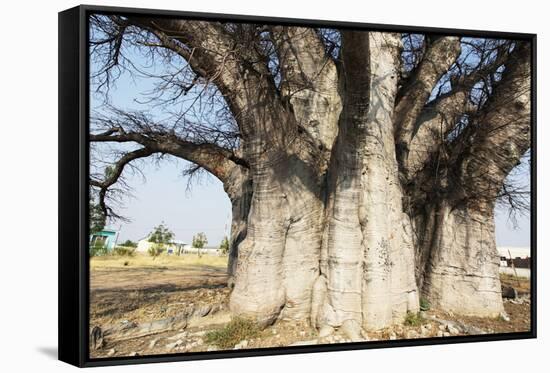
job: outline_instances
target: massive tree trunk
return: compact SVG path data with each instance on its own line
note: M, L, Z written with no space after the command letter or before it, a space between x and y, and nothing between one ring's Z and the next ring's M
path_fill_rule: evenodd
M402 320L407 312L418 311L418 293L414 275L414 253L411 222L402 205L403 191L399 183L393 133L392 115L397 87L399 42L398 35L375 33L345 33L344 49L343 82L341 88L343 104L336 127L340 130L332 146L328 163L323 161L323 145L315 148L308 132L298 132L292 143L287 145L283 151L272 150L263 154L266 161L253 165L253 191L246 238L238 247L239 258L235 278L235 288L231 296L231 309L237 314L254 318L261 323L271 322L277 318L310 318L314 326L343 327L353 337L358 335L360 328L379 329ZM328 121L335 116L328 114L324 119Z
M405 99L414 107L417 99L423 104L439 77L458 55L457 38L435 39L430 48L451 49L436 62L444 68L433 69L435 55L427 65L432 67L423 85L414 85L409 89L422 91L398 97L399 52L400 42L396 34L342 32L342 62L338 75L338 96L328 89L318 89L295 95L290 100L290 110L300 124L297 132L287 132L285 148L274 146L259 157L262 161L251 167L253 188L246 238L238 247L239 257L231 301L233 313L267 324L279 318L307 318L318 328L342 328L352 338L358 337L360 329L379 329L401 321L407 313L418 311L420 295L424 296L435 308L467 315L496 316L503 312L495 240L493 208L496 190L486 202L476 196L464 196L465 183L474 183L467 174L458 181L447 175L446 182L459 184L458 191L449 192L443 181L431 175L426 166L434 161L409 151L421 141L428 147L435 147L433 131L404 130L401 126L414 126L414 121L434 121L437 115L427 115L420 110L398 114ZM411 187L411 178L437 185L435 194L425 193ZM501 164L515 164L526 148L520 146ZM462 154L453 161L463 169L470 163ZM304 107L319 107L318 102L324 102L325 111L306 111ZM335 72L329 70L320 80L321 87ZM491 189L499 188L504 179L497 176ZM509 89L508 78L504 78L498 90ZM513 124L525 136L525 122ZM283 72L294 60L283 60ZM464 96L457 93L452 99L464 102ZM327 129L323 135L313 129L318 126ZM315 60L301 70L314 69ZM450 98L444 97L442 105L449 105ZM508 74L513 76L515 68L511 64ZM301 50L294 44L292 51ZM492 118L483 118L485 124Z
M432 97L461 53L461 41L456 37L426 37L422 57L405 76L403 72L401 35L389 33L342 31L339 58L330 57L317 31L310 28L271 26L257 30L253 24L229 27L207 22L135 19L127 18L119 27L135 26L146 30L156 36L161 46L183 57L195 74L217 85L239 129L239 148L231 150L158 130L159 126L138 125L130 132L121 123L91 137L93 141L134 142L144 147L124 155L107 180L91 184L100 189L100 203L129 161L156 153L169 154L192 161L221 180L233 206L228 269L232 291L229 304L233 313L266 325L278 319L310 320L313 326L330 330L341 328L352 339L359 338L361 330L379 329L402 321L408 312L417 312L421 295L440 310L479 316L495 316L503 312L495 240L494 205L506 177L530 146L530 49L528 43L497 45L498 55L475 70L448 79L449 91ZM274 46L280 76L274 77L260 48L253 37L265 40L267 32ZM490 74L487 99L472 105L472 90Z
M429 208L428 219L422 226L425 237L419 250L422 254L418 257L419 279L423 295L433 307L465 315L495 317L503 312L499 274L499 258L495 242L494 217L492 211L483 213L464 206L452 207L447 200Z

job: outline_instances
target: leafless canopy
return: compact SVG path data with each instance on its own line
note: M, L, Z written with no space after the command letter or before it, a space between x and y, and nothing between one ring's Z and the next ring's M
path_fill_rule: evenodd
M92 168L90 183L104 213L111 217L119 217L111 206L128 188L122 176L138 162L145 159L160 159L168 155L187 160L194 165L187 170L188 175L204 169L224 183L235 168L248 169L258 155L247 151L245 143L254 139L258 131L270 132L272 144L288 144L295 132L312 133L311 124L298 122L280 132L259 126L252 107L262 105L274 109L291 106L290 100L300 92L321 89L315 77L303 68L305 59L334 64L340 72L343 67L341 54L342 32L336 29L314 29L225 22L211 22L135 16L93 15L90 19L90 48L93 95L103 103L94 106L91 116ZM529 187L521 184L526 178L517 172L507 178L511 170L519 164L517 154L523 157L522 165L529 165L530 119L514 115L526 88L517 82L531 73L524 66L530 55L529 44L519 41L402 33L401 68L395 110L395 138L401 181L409 196L408 209L420 209L426 198L447 198L453 194L454 199L482 206L496 198L514 211L524 211L529 208ZM142 110L130 110L112 103L111 90L122 75L148 82L149 89L135 99ZM323 153L324 144L313 133L309 140ZM258 97L250 97L250 92L256 92Z

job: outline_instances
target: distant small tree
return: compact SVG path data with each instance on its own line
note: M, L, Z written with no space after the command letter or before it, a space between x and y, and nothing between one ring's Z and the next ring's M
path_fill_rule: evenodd
M162 223L155 228L149 235L148 242L154 243L148 250L149 255L156 257L163 253L166 249L166 247L172 240L174 236L173 232L164 225L164 223Z
M95 202L90 201L90 234L94 234L103 230L106 224L106 218L99 204L93 203Z
M148 254L154 258L158 257L160 255L165 251L165 247L162 246L157 244L155 244L148 248Z
M220 250L223 255L227 255L229 251L229 241L227 236L224 236L224 237L219 247Z
M201 254L201 250L208 242L207 238L204 232L199 232L201 233L198 233L193 237L192 246L198 249L197 253L200 258Z
M136 242L129 240L127 240L120 245L122 246L136 248L138 246Z
M206 235L204 232L201 232L194 235L192 243L192 246L199 249L203 248L208 242Z

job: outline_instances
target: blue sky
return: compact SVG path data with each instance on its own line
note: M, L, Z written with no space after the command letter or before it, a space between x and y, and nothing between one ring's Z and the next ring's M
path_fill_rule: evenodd
M208 245L218 245L229 230L231 218L231 204L219 180L212 176L204 176L192 183L188 189L188 179L181 174L187 163L183 160L168 157L159 163L146 161L140 164L142 175L135 175L130 172L125 173L126 181L132 190L132 196L125 196L117 212L130 219L130 223L118 222L111 223L110 227L120 230L119 240L123 241L127 239L136 241L146 236L156 225L163 222L175 233L176 239L191 243L193 235L199 232L205 232L209 241ZM123 73L111 88L110 93L111 104L121 109L130 110L144 110L148 107L137 102L145 97L140 93L149 91L153 86L151 79L132 77L127 73ZM496 209L496 238L498 246L530 246L530 222L528 216L518 216L516 227L508 218L508 212L503 209ZM103 96L91 94L91 111L99 109L103 101ZM132 61L146 69L146 63L141 56L129 51ZM162 108L151 109L152 114L159 118L163 117ZM522 172L518 177L528 182L528 172Z
M219 180L211 176L207 176L195 181L189 190L186 177L180 175L186 161L180 160L162 162L159 168L148 161L143 170L146 180L139 176L131 177L127 180L133 189L133 197L128 198L124 208L117 210L133 220L130 224L118 223L112 224L112 228L120 228L120 240L130 239L135 241L147 235L153 227L163 221L174 232L177 239L187 242L191 242L192 236L199 232L205 232L209 241L207 245L219 245L224 235L229 233L231 218L231 204Z

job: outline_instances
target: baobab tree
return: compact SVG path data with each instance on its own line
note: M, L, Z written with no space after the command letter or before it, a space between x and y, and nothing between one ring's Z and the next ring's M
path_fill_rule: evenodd
M120 157L110 163L110 174L92 173L89 180L103 213L110 218L120 218L110 203L124 185L123 170L139 159L169 155L192 162L188 175L204 170L220 180L232 204L229 271L231 285L230 310L264 325L279 319L308 319L316 328L341 329L354 339L363 330L379 329L403 320L408 312L418 312L420 297L425 297L433 307L460 314L493 317L503 313L495 238L494 205L501 199L523 208L529 199L524 190L508 183L507 176L529 152L531 117L531 46L529 41L356 30L254 24L133 16L97 15L90 18L93 88L109 97L109 88L121 73L130 71L156 83L145 102L165 114L161 120L146 110L130 111L108 105L91 115L91 144L119 144ZM143 71L136 65L137 56L165 69Z

